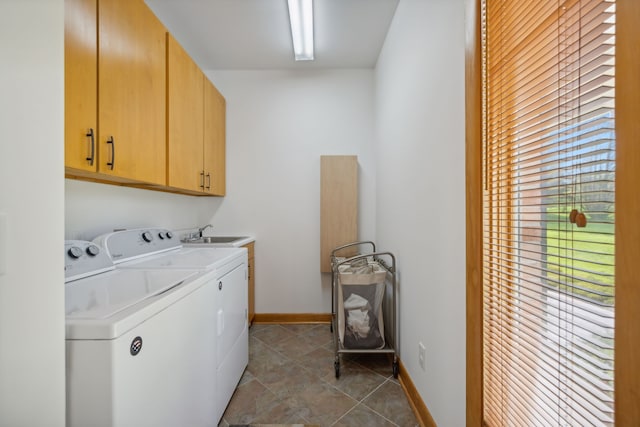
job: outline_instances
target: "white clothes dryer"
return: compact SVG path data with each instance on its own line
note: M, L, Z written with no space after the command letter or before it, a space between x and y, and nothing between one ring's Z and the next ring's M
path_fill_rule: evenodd
M248 363L248 253L246 248L215 248L183 247L179 241L170 230L158 228L149 228L120 231L106 234L94 239L94 243L101 245L112 258L117 268L122 270L135 269L166 271L189 269L198 271L214 281L217 292L211 302L215 320L215 357L210 360L216 371L215 380L216 387L215 400L215 421L219 422Z

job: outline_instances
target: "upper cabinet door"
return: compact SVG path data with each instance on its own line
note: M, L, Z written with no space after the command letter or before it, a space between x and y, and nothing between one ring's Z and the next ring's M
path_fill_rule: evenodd
M205 78L204 89L204 114L205 119L204 134L204 159L205 181L205 192L212 195L223 196L226 194L226 173L225 169L226 143L226 103L225 99L210 81Z
M205 176L203 168L204 96L203 91L204 75L197 65L171 35L167 33L167 37L168 107L168 185L171 187L195 191L203 191L205 186Z
M142 0L109 0L99 2L98 22L99 34L98 65L99 111L99 172L128 180L165 185L166 180L166 31L164 27Z
M96 147L97 117L97 0L65 0L65 166L73 169L96 172L98 163Z

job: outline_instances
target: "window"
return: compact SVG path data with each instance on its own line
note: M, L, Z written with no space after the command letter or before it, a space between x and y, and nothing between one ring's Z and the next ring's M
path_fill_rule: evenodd
M488 426L517 425L566 426L585 425L608 426L614 423L614 361L615 255L614 251L615 191L615 0L540 0L524 2L501 0L483 0L482 4L484 180L483 209L483 370L482 374L483 420Z

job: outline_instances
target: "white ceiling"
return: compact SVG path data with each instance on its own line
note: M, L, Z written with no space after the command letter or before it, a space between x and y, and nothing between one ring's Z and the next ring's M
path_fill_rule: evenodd
M295 62L289 28L287 0L144 0L157 16L202 69L294 69L317 68L374 68L399 0L314 0L315 60Z

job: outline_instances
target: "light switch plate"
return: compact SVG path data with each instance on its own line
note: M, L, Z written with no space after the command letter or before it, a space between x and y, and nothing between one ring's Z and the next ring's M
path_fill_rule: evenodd
M6 273L6 267L7 263L6 259L8 254L7 251L8 244L7 223L7 214L0 211L0 276L5 275Z

